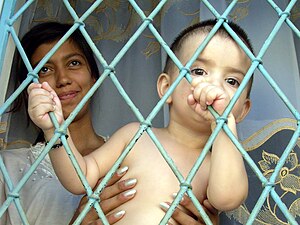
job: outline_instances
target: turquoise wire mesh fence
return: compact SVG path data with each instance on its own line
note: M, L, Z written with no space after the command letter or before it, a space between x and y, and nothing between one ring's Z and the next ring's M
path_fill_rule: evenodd
M11 36L15 43L29 72L27 78L0 108L0 115L4 114L20 93L32 82L38 82L38 73L43 66L76 29L80 30L92 49L97 59L103 68L103 73L91 89L61 126L57 122L55 116L49 113L56 128L54 136L23 177L18 184L14 185L8 173L2 158L0 156L0 168L7 186L10 191L6 200L0 208L0 218L11 204L15 204L23 224L29 224L19 197L19 192L32 174L51 149L52 145L60 138L65 147L89 197L88 203L73 224L79 224L91 208L95 207L104 225L108 223L99 203L99 195L122 162L129 153L138 139L146 132L150 137L180 183L180 189L170 208L162 219L160 224L166 224L185 193L190 197L202 216L206 224L212 224L209 218L191 189L191 183L194 177L220 130L223 129L237 147L264 187L260 196L248 219L247 224L253 223L267 196L271 195L290 224L298 224L278 195L274 188L276 178L297 141L299 137L300 129L298 125L289 143L283 152L270 179L266 178L227 126L226 119L253 74L258 69L266 80L286 105L299 124L300 117L299 113L290 102L262 64L262 59L281 26L286 23L300 39L300 31L289 19L290 13L297 0L290 1L285 10L281 10L274 1L266 0L279 16L277 23L256 56L252 53L227 24L227 20L231 11L239 0L232 1L222 14L216 11L209 1L202 1L218 21L217 23L186 65L182 65L171 50L153 24L155 18L167 1L160 1L148 17L134 0L129 0L129 2L140 17L142 22L136 31L109 64L99 50L93 43L92 38L86 30L84 24L87 17L101 5L102 1L95 1L80 18L68 0L63 1L74 21L74 25L36 66L32 67L21 45L17 34L13 26L16 21L34 1L32 0L27 2L14 14L16 1L4 1L0 24L1 61L0 68L2 70L5 53L9 35ZM217 125L196 162L186 178L178 170L175 164L152 131L152 121L183 78L191 81L189 68L203 50L209 41L222 25L251 59L252 63L240 86L224 113L220 117L212 108L208 108L216 119ZM140 123L140 127L133 139L124 150L118 159L98 186L94 192L89 186L74 157L67 143L65 134L68 127L72 122L80 110L107 78L111 80ZM171 58L179 69L180 73L168 91L156 105L146 118L141 114L120 83L115 73L115 68L118 63L145 29L149 29L160 44L162 48Z

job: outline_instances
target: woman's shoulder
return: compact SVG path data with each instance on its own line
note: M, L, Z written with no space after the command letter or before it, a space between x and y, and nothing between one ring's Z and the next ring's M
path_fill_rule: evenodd
M25 171L39 158L37 157L41 157L41 154L44 149L45 145L46 144L41 142L34 145L30 145L29 147L18 148L3 150L0 151L0 154L8 170L16 170L17 168L21 169ZM38 167L38 169L42 169L43 171L47 173L47 175L55 176L55 174L49 157L47 153L41 161Z
M29 154L33 154L34 156L38 156L42 151L44 149L45 143L38 143L35 145L30 145L22 147L13 148L5 149L0 151L0 154L3 159L13 157L16 159L17 158L22 158L25 156L27 159Z
M19 158L25 156L27 157L28 153L32 151L31 150L32 146L30 146L28 147L13 148L5 149L0 151L0 154L3 159L4 160L8 158L15 158L13 159Z

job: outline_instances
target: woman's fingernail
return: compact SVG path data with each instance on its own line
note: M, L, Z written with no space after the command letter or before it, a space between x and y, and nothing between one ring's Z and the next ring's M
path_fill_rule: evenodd
M133 197L136 193L136 190L134 189L130 190L129 190L123 193L124 196L128 198L129 198Z
M124 182L125 187L130 187L134 186L137 182L137 179L132 178L127 180Z
M166 203L165 202L161 202L160 205L161 208L165 210L168 210L170 206Z
M172 196L175 200L175 197L176 199L177 193L173 193ZM184 198L183 196L180 201L181 202L183 202Z
M123 167L117 170L117 172L118 176L122 176L123 175L128 171L128 167L126 166Z
M122 210L114 214L114 217L118 219L124 216L125 212L126 211Z

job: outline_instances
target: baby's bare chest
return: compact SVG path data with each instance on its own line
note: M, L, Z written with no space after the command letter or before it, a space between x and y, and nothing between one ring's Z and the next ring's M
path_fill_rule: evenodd
M166 213L160 208L160 203L173 201L172 195L180 190L189 172L196 161L199 154L176 146L169 145L162 141L162 144L166 152L165 154L160 152L155 144L149 138L141 138L135 145L122 164L130 168L124 178L137 178L138 182L135 188L137 191L134 198L118 208L127 211L126 216L116 224L124 225L127 224L135 224L139 220L139 224L148 225L159 224L159 223ZM200 168L192 182L192 190L201 204L206 197L207 179L208 175L207 172L208 164L204 163ZM173 220L171 224L176 224Z
M172 201L172 194L178 192L182 186L182 184L187 182L185 180L200 154L181 147L167 145L162 142L164 150L160 149L148 138L143 138L137 142L135 146L128 155L123 164L129 166L129 170L126 177L134 177L138 179L137 192L138 190L141 199L142 197L144 202L147 199L152 202L160 203L160 201ZM208 174L208 165L206 161L200 166L193 180L191 186L194 193L200 201L206 198L206 193Z

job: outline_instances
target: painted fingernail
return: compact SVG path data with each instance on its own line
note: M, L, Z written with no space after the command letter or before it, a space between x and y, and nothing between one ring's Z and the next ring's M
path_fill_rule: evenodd
M173 193L172 196L175 200L175 197L176 199L177 193ZM184 198L183 196L180 201L181 202L183 202Z
M122 210L120 211L115 213L114 216L114 217L118 219L124 216L125 212L126 211Z
M137 182L137 179L132 178L127 180L124 182L125 187L130 187L134 186Z
M129 190L123 193L124 196L128 198L129 198L133 197L136 193L136 190L134 189L130 190Z
M124 175L128 170L128 167L126 166L123 167L117 170L117 175L120 176Z
M170 206L166 203L165 202L161 202L160 205L161 208L165 210L168 210Z

